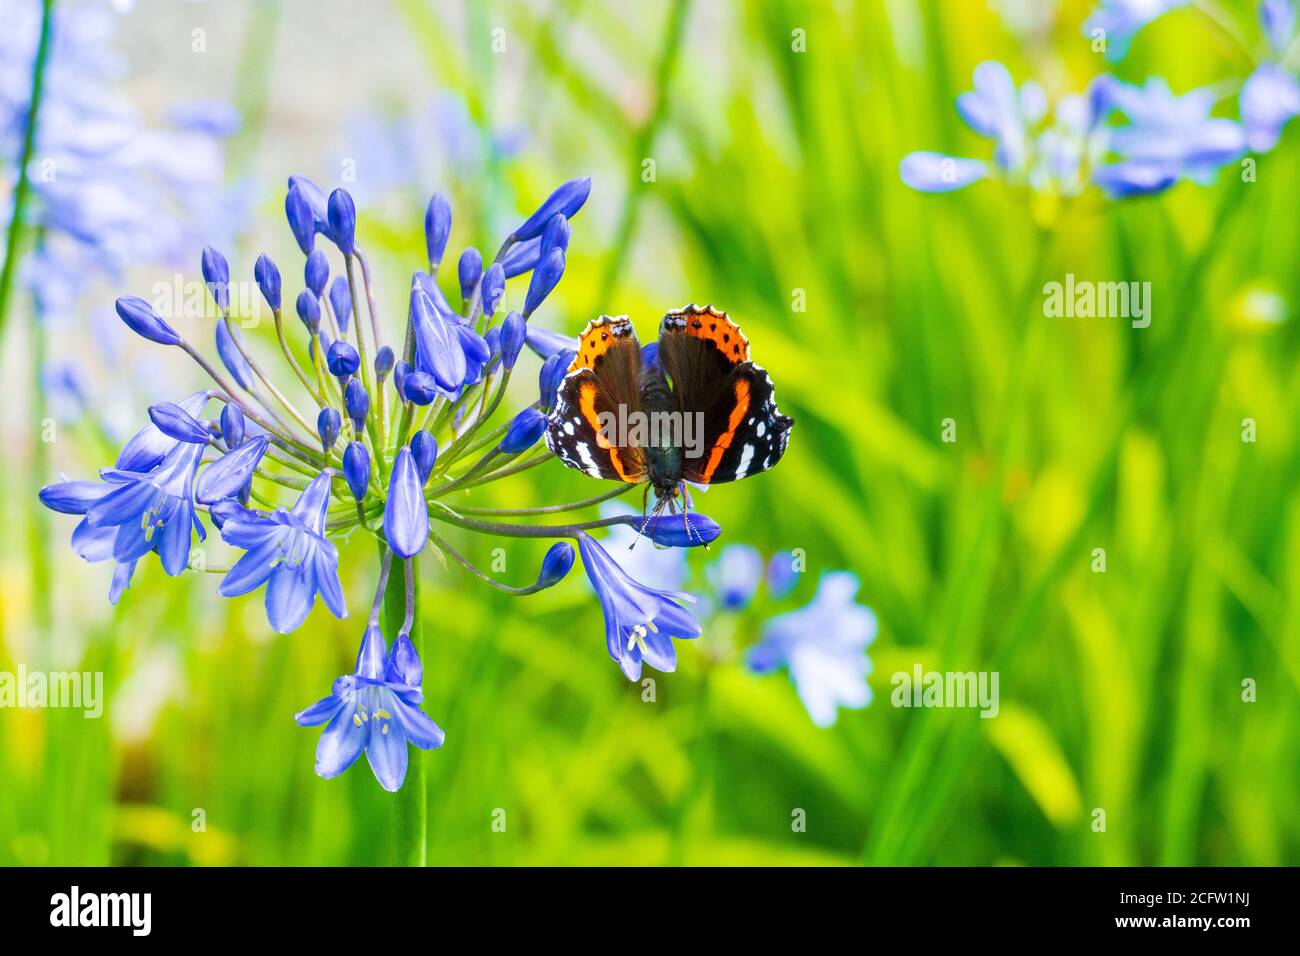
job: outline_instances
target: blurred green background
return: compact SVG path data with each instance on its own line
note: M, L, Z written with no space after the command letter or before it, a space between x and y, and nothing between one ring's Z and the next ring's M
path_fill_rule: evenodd
M427 754L431 864L1300 864L1300 607L1297 333L1300 129L1292 128L1247 184L1229 167L1212 188L1183 184L1157 199L1051 207L989 182L943 198L914 194L898 181L898 159L915 148L988 156L952 108L978 61L995 58L1061 96L1107 68L1079 32L1091 3L860 0L856 3L739 2L243 3L176 5L141 0L118 31L132 69L122 82L144 104L183 94L231 99L246 115L229 163L261 189L231 270L243 276L259 250L272 251L294 290L300 265L281 215L284 177L297 171L332 188L349 158L363 187L374 136L348 142L351 117L404 118L443 94L461 101L479 140L469 167L419 155L416 175L365 197L359 233L376 259L389 330L400 328L409 273L421 265L423 204L435 189L450 192L457 215L451 248L488 247L562 179L593 176L563 280L543 323L573 335L598 312L631 314L644 341L666 309L711 301L740 321L796 427L787 457L771 474L712 491L701 506L725 526L724 540L808 555L794 603L810 597L823 570L852 569L879 618L870 707L814 728L786 677L746 674L734 650L756 639L763 611L717 619L646 703L605 654L601 614L580 572L542 595L515 601L424 561L425 707L449 735L445 748ZM338 622L319 607L295 635L271 635L258 596L224 601L207 574L170 579L149 559L116 609L107 603L108 567L81 563L66 546L74 521L39 509L34 492L60 472L86 478L116 450L90 415L42 447L29 305L20 295L4 335L0 520L0 669L103 670L109 702L102 721L61 710L0 710L0 864L377 864L391 860L394 802L363 765L330 782L311 773L316 736L291 720L351 666L375 575L373 545L356 540L341 559L352 618ZM1134 82L1158 72L1179 92L1240 70L1208 24L1189 10L1152 25L1116 73ZM1038 289L1065 276L1153 283L1153 323L1044 318ZM890 675L925 668L1000 672L1001 714L892 708ZM555 464L487 488L482 505L542 504L596 493L588 480ZM510 581L531 581L546 545L455 537L482 566L504 545ZM106 287L85 302L88 312L171 274L142 262L129 288ZM200 385L185 369L163 395L136 380L135 414ZM47 350L95 354L90 327L51 336ZM107 368L95 387L120 398L127 386ZM195 24L209 30L206 58L189 50ZM1246 29L1254 7L1224 4ZM1258 442L1242 442L1242 419L1257 422ZM1092 572L1094 548L1106 549L1107 572ZM1242 702L1243 679L1257 681L1257 701ZM531 363L517 394L533 394ZM959 440L939 439L949 417Z

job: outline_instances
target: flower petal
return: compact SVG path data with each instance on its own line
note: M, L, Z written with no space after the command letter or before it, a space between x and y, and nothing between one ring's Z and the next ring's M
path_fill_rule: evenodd
M287 634L297 629L310 613L315 595L314 573L304 565L292 567L282 563L276 567L269 580L265 598L265 606L270 624L277 633Z
M954 157L934 152L921 151L908 154L900 163L900 175L904 183L915 190L931 193L943 193L957 190L986 177L988 173L988 166L980 161Z
M360 725L353 719L357 714L357 703L353 701L340 708L321 735L316 751L315 772L322 777L328 779L339 775L354 763L368 743L370 732L370 721L361 720Z
M394 465L384 515L384 531L389 544L400 558L411 558L421 551L428 538L429 528L427 507L423 497L418 470L409 448L405 445L398 453Z

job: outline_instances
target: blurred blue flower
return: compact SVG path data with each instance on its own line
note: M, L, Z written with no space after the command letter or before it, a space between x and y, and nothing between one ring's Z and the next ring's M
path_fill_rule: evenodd
M1279 62L1269 61L1261 64L1244 83L1239 99L1239 108L1249 147L1253 152L1267 152L1277 144L1283 128L1290 119L1300 114L1300 81ZM1283 60L1297 37L1297 15L1294 0L1263 0L1259 10L1261 22L1273 53L1279 60Z
M741 610L749 604L757 590L763 576L763 559L758 550L749 545L733 544L723 548L717 559L706 568L706 576L723 608L729 610Z
M906 185L921 192L940 193L953 191L994 175L1013 184L1067 196L1076 195L1087 186L1087 170L1105 150L1107 132L1103 123L1108 111L1105 82L1095 82L1085 94L1062 98L1057 104L1051 125L1043 126L1048 110L1047 97L1039 84L1030 80L1017 89L1009 71L1001 63L984 61L974 71L974 90L957 96L957 110L974 132L995 140L994 163L928 151L911 152L900 162L900 176Z
M240 596L266 584L265 605L269 623L278 633L288 633L300 626L311 610L318 592L330 611L339 619L348 616L338 573L338 550L325 536L326 514L329 502L331 474L326 472L314 479L290 511L280 508L271 513L249 511L227 518L220 530L223 541L246 552L223 578L217 592L226 597Z
M1094 31L1100 30L1105 40L1105 56L1111 62L1118 62L1124 58L1136 33L1142 28L1167 12L1189 4L1190 0L1101 0L1101 5L1083 25L1084 36L1094 37Z
M446 734L422 711L422 663L407 634L400 634L388 654L380 627L372 622L366 629L353 674L337 678L329 695L294 716L301 727L326 725L317 745L315 772L326 779L337 776L351 766L364 751L377 780L387 791L397 791L403 784L408 768L408 742L424 750L442 747Z
M216 103L177 106L168 125L150 126L114 89L126 66L112 45L116 17L102 5L59 5L55 7L52 46L46 66L34 164L29 172L34 201L26 214L41 238L23 266L23 279L35 296L41 317L54 321L75 317L77 300L97 275L117 279L129 265L155 261L178 267L194 258L207 239L217 245L228 244L248 216L248 187L225 188L222 139L238 125L228 109L218 123ZM5 29L0 32L0 154L17 157L28 117L32 63L40 30L41 4L36 0L16 0L5 8Z
M1113 198L1161 191L1185 177L1206 185L1213 181L1220 167L1242 157L1246 148L1244 129L1237 122L1209 115L1220 95L1210 88L1197 89L1177 97L1163 78L1153 77L1142 88L1111 79L1108 85L1108 100L1130 123L1110 129L1110 150L1121 158L1118 162L1101 165L1093 172L1094 180Z
M804 608L778 616L766 624L761 642L750 649L747 666L755 673L767 674L782 666L787 668L802 703L816 726L827 727L834 725L839 707L856 709L868 706L872 696L867 680L872 668L866 649L876 638L877 620L872 610L855 602L859 581L851 572L829 572L820 579L816 595Z

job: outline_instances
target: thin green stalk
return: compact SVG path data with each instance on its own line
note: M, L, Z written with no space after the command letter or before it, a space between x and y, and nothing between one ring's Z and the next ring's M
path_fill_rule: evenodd
M396 795L393 861L397 866L427 866L427 783L425 751L411 746L409 767L405 783ZM408 561L393 561L382 599L382 632L391 643L408 626L411 639L422 659L425 655L423 632L418 611L418 578L415 558ZM381 556L390 553L385 543L379 545Z
M34 151L46 66L51 45L55 0L44 0L40 35L31 73L31 96L26 127L19 159L17 182L15 186L13 210L9 222L3 266L0 270L0 338L3 335L13 283L17 273L20 239L26 225L24 215L31 191L31 185L28 170Z

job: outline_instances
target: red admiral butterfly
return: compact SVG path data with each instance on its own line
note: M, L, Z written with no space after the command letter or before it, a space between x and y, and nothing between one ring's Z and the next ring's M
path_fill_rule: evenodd
M628 318L603 316L589 323L581 336L577 355L562 383L546 432L547 447L568 466L595 477L636 484L647 480L663 504L676 498L682 480L706 486L741 479L773 467L785 452L793 420L777 410L772 380L764 369L749 360L749 341L724 312L693 305L668 313L662 321L658 343L641 348Z

